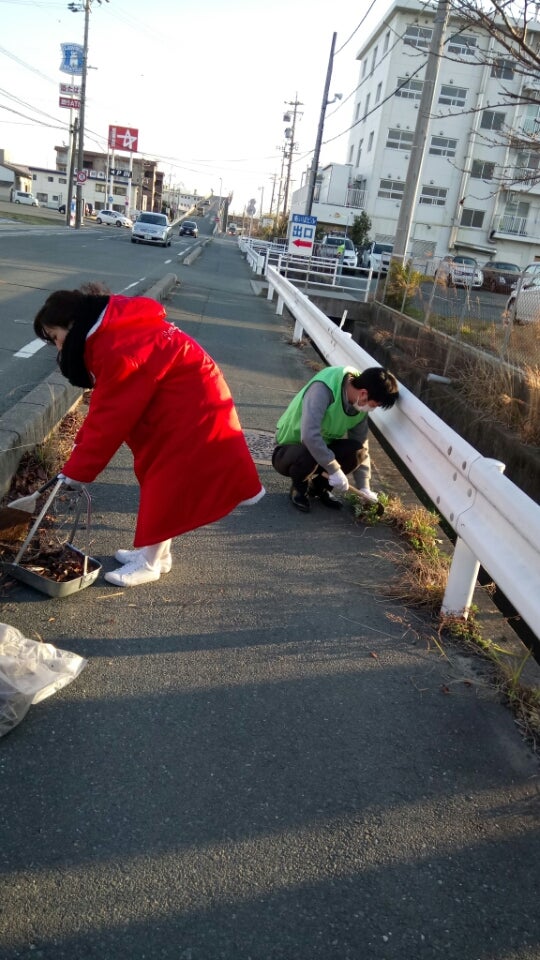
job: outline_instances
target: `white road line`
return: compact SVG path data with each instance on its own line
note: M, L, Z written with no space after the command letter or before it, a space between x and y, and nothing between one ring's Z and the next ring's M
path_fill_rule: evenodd
M138 280L130 284L123 289L126 291L136 286L147 278L143 277Z
M35 339L23 347L18 351L14 355L14 357L27 359L33 356L40 349L46 345L45 341L39 339Z

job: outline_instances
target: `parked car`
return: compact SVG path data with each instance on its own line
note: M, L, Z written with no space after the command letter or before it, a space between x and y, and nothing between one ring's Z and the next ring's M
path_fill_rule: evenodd
M462 286L465 288L481 288L483 284L483 274L475 259L467 256L458 255L456 256L444 258L438 270L438 276L449 286Z
M161 213L146 212L142 212L135 223L133 224L131 238L131 243L148 243L160 245L164 247L171 245L172 239L172 227L166 215Z
M379 274L387 273L390 265L393 248L392 244L373 241L362 252L361 265Z
M540 271L535 276L531 275L530 281L524 281L520 289L514 289L511 293L506 303L506 311L516 324L526 324L540 321Z
M358 258L356 250L350 238L346 237L342 234L326 234L322 239L320 243L316 246L317 256L329 258L336 258L341 257L339 247L345 246L342 259L344 267L356 268L358 262Z
M110 209L104 209L96 211L96 224L114 225L118 227L127 227L131 228L133 226L131 219L122 214Z
M198 227L196 222L191 220L186 220L181 223L179 231L179 236L192 236L196 238L198 237Z
M482 267L483 279L483 286L487 289L493 292L504 292L508 293L516 282L521 271L519 266L515 264L499 261L489 261Z
M36 197L31 194L24 191L14 191L12 195L12 199L14 203L19 204L24 204L38 207L40 206L39 202Z

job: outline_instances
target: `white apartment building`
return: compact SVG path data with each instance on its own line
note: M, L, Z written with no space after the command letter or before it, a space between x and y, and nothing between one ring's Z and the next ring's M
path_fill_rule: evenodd
M441 61L426 141L408 248L409 255L437 257L460 252L477 258L480 263L490 259L510 261L522 266L540 257L540 185L533 180L540 167L540 152L531 144L530 134L540 129L540 76L526 77L515 70L507 52L498 49L494 40L451 16L445 36L445 56ZM361 66L345 163L350 172L347 188L356 208L359 196L372 222L371 239L392 242L395 234L417 118L436 6L415 0L396 0L356 55ZM509 94L538 99L538 104L513 103ZM529 27L529 43L536 32L540 42L540 24L532 22ZM313 204L313 216L318 216L317 204Z

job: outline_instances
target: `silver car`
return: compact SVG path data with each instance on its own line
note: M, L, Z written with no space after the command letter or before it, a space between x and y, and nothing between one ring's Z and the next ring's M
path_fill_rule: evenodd
M131 243L148 243L160 245L164 247L171 245L172 237L172 226L165 214L148 212L142 212L133 225L131 233Z

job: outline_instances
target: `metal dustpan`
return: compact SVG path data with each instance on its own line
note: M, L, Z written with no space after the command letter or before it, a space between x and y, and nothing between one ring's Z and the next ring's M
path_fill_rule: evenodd
M57 581L24 566L21 561L27 548L38 529L57 494L64 483L63 479L58 479L13 561L0 563L2 570L7 574L51 597L60 598L74 593L92 584L97 579L102 565L88 554L90 534L91 498L84 486L80 489L72 529L64 548L78 557L82 563L82 574L69 580ZM78 527L84 499L86 503L87 552L83 553L74 546L73 541Z

